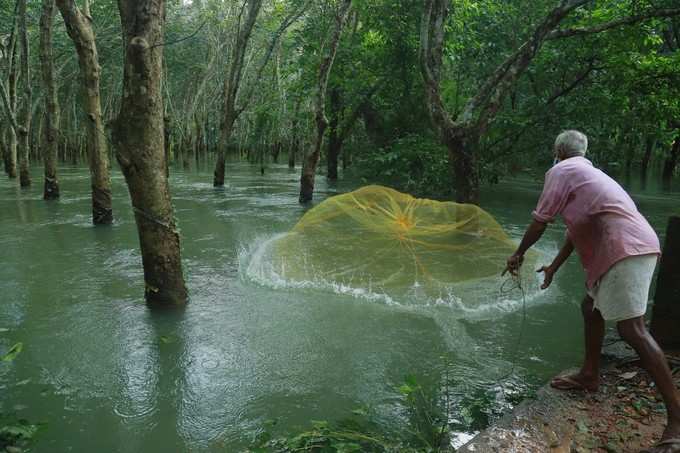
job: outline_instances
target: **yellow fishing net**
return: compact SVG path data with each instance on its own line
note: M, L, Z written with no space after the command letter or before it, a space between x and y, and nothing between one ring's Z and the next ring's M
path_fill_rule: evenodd
M492 279L497 290L507 257L515 251L516 245L493 217L477 206L421 199L381 186L367 186L353 192L329 198L306 213L293 229L273 242L268 260L280 280L304 286L324 286L362 294L382 294L399 299L424 297L429 302L452 296L451 291L462 288L472 289L471 283ZM523 272L536 265L534 255L527 257ZM485 296L494 299L493 289Z

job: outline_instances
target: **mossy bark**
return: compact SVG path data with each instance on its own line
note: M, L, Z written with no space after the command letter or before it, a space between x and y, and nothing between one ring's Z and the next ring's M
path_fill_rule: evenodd
M7 107L10 115L15 115L17 104L17 79L18 75L17 68L17 50L18 20L18 16L15 20L15 25L13 30L8 48L9 55L7 63L8 65L8 73L7 88L8 92ZM5 172L11 180L17 178L17 144L18 146L16 131L12 125L8 125L6 132Z
M53 58L52 35L52 27L55 10L55 0L42 0L42 12L40 20L40 53L45 105L43 135L44 185L43 199L47 200L58 199L60 195L56 167L58 147L59 110Z
M99 225L113 223L113 216L110 173L110 164L108 154L107 138L105 134L102 116L100 89L101 68L99 62L92 21L89 12L88 0L85 4L85 8L82 12L73 0L56 0L56 4L60 11L65 23L67 32L74 44L77 52L83 86L83 106L86 114L87 134L87 140L92 191L92 207L93 223Z
M122 104L119 115L113 125L113 136L119 162L128 186L137 226L144 270L146 301L153 306L174 306L186 304L188 295L182 272L180 238L176 226L166 170L164 146L164 108L161 90L163 46L155 44L163 42L163 30L165 15L163 0L119 0L124 46L124 72Z
M31 86L31 78L29 64L29 53L30 49L28 44L26 0L19 0L18 16L19 22L19 42L21 53L20 57L21 99L21 105L18 114L17 121L19 122L18 141L19 178L21 187L29 187L31 183L29 164L30 140L31 114L32 91Z

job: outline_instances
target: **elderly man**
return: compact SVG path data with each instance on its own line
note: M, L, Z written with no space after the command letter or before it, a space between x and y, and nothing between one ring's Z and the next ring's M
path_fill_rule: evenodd
M644 318L650 285L660 251L659 241L655 233L626 192L612 179L596 168L585 157L588 143L585 134L572 130L561 133L557 138L554 149L558 163L546 173L544 188L530 224L517 250L507 261L507 270L515 275L521 264L525 252L540 239L548 225L560 214L568 228L565 243L551 264L540 269L544 274L543 290L550 285L554 275L576 248L586 274L586 295L581 306L585 327L585 359L580 371L572 375L558 376L551 381L552 387L563 390L597 391L599 384L600 355L604 334L605 321L615 321L621 337L639 354L642 364L651 375L665 402L668 415L668 423L660 442L648 452L657 453L680 452L680 395L675 386L664 354L646 328Z

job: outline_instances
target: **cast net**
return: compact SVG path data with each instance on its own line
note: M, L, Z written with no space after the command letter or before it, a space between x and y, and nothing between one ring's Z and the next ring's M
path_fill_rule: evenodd
M495 300L506 258L514 252L516 245L492 216L477 206L415 198L392 189L373 185L345 194L331 197L307 212L291 231L274 239L267 252L267 263L277 280L293 286L324 287L362 295L382 295L400 303L461 302L461 295L465 294L466 305L479 303L478 299ZM529 255L522 271L525 275L535 268L535 255Z

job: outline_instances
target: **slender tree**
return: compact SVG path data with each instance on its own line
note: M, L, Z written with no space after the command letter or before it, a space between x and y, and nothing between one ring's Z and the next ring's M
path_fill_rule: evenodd
M224 81L223 94L223 105L218 148L218 155L214 173L214 187L220 187L224 185L226 158L226 150L233 133L235 122L252 101L255 91L267 65L281 37L285 32L305 11L309 2L305 2L298 8L293 10L282 22L272 38L254 77L254 81L243 97L241 105L237 105L245 64L245 57L253 29L262 5L262 0L249 0L242 6L247 8L243 24L240 24L236 34L236 40L232 48L228 73Z
M85 0L83 11L79 9L74 0L56 0L56 4L64 20L67 32L74 44L78 56L83 92L83 107L86 115L87 133L87 145L91 178L92 192L92 205L93 223L97 225L112 224L113 216L111 186L107 139L105 134L102 116L100 89L101 70L89 6L89 0Z
M16 113L17 100L17 96L16 92L17 88L17 39L19 32L18 27L19 23L18 19L19 3L18 0L15 4L12 29L6 47L2 48L3 61L6 71L6 88L4 88L5 84L3 84L3 90L5 95L3 102L5 112L9 121L5 122L6 128L0 130L0 134L3 134L3 139L5 147L4 161L5 171L9 178L13 179L17 177L17 131L14 126ZM4 81L0 78L0 84Z
M28 40L27 23L27 9L26 0L19 0L18 16L19 26L20 65L21 89L22 94L20 107L17 120L20 124L17 132L18 138L19 172L20 183L21 187L27 187L31 185L31 181L29 169L30 136L31 118L32 89L31 84L31 74L29 65L30 53Z
M53 31L52 27L55 10L55 0L42 0L42 11L40 21L40 55L45 105L43 135L44 145L43 155L44 161L44 200L58 199L60 194L56 166L58 146L59 120L59 108L54 66L52 41Z
M124 47L124 73L122 102L119 114L113 125L113 138L117 151L116 155L127 182L138 231L144 271L146 301L152 305L184 305L187 300L187 290L183 276L181 260L180 237L176 228L166 169L164 146L164 107L162 93L163 30L165 18L164 0L118 0Z
M304 159L301 176L299 202L307 203L312 201L315 181L315 176L323 144L325 131L328 126L328 121L325 110L326 96L329 78L337 52L340 39L352 5L352 0L343 0L336 15L335 22L327 51L320 64L318 77L315 110L315 120L317 129L313 147L311 151Z

